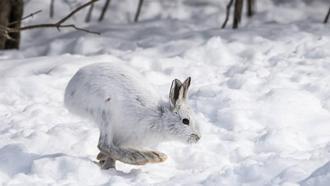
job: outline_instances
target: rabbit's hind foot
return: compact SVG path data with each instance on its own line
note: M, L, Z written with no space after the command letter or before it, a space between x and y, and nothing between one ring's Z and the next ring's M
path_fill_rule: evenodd
M160 152L154 151L134 151L130 154L132 155L128 158L130 162L130 164L141 165L143 165L147 163L159 163L165 161L167 158L166 154Z

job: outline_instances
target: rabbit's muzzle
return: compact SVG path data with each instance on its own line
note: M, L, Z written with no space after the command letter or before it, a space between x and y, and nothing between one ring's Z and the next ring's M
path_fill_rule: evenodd
M196 134L191 134L188 139L188 143L196 143L200 140L200 136Z

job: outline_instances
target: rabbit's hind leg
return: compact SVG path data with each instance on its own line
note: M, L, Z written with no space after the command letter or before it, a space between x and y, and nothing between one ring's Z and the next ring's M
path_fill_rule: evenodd
M101 151L116 160L120 161L124 163L136 165L143 165L147 163L157 163L165 161L167 157L164 153L153 151L141 151L133 149L128 149L122 148L112 145L113 146L103 145L102 144L98 146L100 150Z
M104 134L101 129L101 134L99 140L98 146L99 150L103 153L99 154L99 158L104 157L108 159L102 158L103 159L102 163L106 163L111 165L115 160L121 161L121 162L129 164L138 165L143 165L147 163L156 163L166 161L167 157L164 153L153 151L141 151L133 149L126 148L122 148L115 145L109 141L113 141L108 139L108 137L110 137ZM107 160L108 162L104 161Z
M111 168L115 168L115 160L106 154L107 153L100 152L99 153L97 156L97 160L99 160L99 164L101 168L106 170Z

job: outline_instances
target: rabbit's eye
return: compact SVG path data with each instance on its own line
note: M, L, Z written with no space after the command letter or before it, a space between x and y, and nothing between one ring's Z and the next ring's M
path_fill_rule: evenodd
M182 122L183 124L188 125L189 125L189 119L185 118L182 120Z

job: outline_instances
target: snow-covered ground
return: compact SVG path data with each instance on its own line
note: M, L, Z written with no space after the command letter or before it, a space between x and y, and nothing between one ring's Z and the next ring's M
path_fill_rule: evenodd
M244 18L240 29L234 31L229 28L220 30L227 1L211 0L204 1L200 0L147 0L139 23L131 23L137 1L114 1L106 21L100 25L95 20L87 25L82 22L85 12L75 17L74 22L92 30L102 32L101 36L93 35L70 30L63 30L59 33L53 29L26 31L23 35L21 51L0 51L0 185L206 185L291 185L330 185L330 26L321 23L329 6L328 1L315 1L310 4L295 0L276 3L269 0L258 1L258 13L251 21ZM97 154L98 129L90 122L69 113L62 104L65 86L74 73L81 67L93 63L111 61L127 64L143 74L166 99L168 95L171 79L192 76L190 104L197 113L202 129L202 137L199 143L192 145L170 142L158 145L155 149L166 153L169 158L165 163L134 166L118 163L118 170L102 170L93 162ZM47 21L48 1L35 0L28 2L25 14L44 8L44 13L31 20L26 20L26 24ZM67 6L61 2L56 8L62 11L55 16L60 17L66 13ZM102 3L97 5L96 14Z

